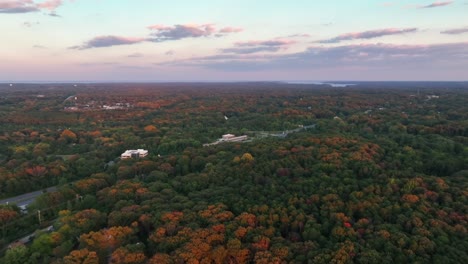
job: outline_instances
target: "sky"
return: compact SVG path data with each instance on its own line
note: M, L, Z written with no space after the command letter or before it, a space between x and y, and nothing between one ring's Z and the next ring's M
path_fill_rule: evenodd
M0 82L53 82L122 81L134 82L163 81L294 81L300 80L334 81L468 81L468 0L439 1L427 0L225 0L0 0Z

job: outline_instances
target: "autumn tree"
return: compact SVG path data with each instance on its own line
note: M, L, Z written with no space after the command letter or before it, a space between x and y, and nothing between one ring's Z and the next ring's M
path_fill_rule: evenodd
M71 143L76 141L77 137L77 135L72 131L68 129L64 129L60 135L60 140L65 141L67 143Z

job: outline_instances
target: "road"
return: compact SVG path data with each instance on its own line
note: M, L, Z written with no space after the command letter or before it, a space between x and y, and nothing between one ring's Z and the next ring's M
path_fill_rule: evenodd
M24 236L18 239L6 246L1 249L0 250L0 255L3 255L6 250L11 248L18 244L22 244L24 245L29 243L33 241L37 232L39 231L47 233L53 232L55 230L54 229L53 225L51 225L47 227L39 230L39 229L32 233L26 236Z
M0 205L7 204L15 204L19 207L27 206L28 205L34 201L38 196L44 193L44 190L39 190L41 191L37 191L20 195L19 196L11 197L6 199L0 200ZM50 187L46 189L46 192L52 192L57 191L57 187Z
M52 232L54 230L52 225L49 226L40 230L36 230L36 231L26 236L21 238L14 242L19 242L23 244L29 243L30 242L34 239L36 232L40 231L45 232Z

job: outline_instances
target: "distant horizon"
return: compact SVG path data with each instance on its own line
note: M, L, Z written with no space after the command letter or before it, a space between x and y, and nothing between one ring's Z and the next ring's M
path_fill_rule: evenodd
M468 80L393 80L167 80L145 81L137 81L133 80L123 81L114 81L110 80L96 81L36 81L0 81L0 84L5 85L14 84L12 85L29 84L71 84L69 85L78 84L129 84L133 83L138 84L167 84L175 83L173 84L182 83L276 83L299 84L314 84L318 85L323 84L330 84L335 83L340 84L375 83L468 83Z

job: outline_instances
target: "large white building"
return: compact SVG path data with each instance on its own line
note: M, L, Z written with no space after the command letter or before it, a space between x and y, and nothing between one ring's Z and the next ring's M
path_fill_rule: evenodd
M121 159L138 158L146 157L148 154L148 150L140 149L136 149L138 150L127 150L123 153L121 155Z
M242 142L248 140L248 135L236 136L232 134L225 134L219 139L212 143L203 144L204 147L209 146L216 145L221 143L230 142Z
M218 141L227 142L238 142L247 140L248 136L245 135L241 136L236 136L232 134L226 134L222 136L222 138Z

